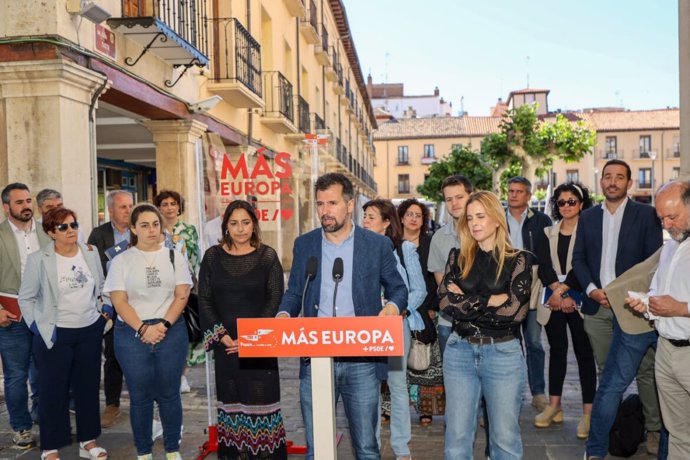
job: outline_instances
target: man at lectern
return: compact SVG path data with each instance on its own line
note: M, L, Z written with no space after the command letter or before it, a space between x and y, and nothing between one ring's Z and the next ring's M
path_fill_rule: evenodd
M277 317L297 317L301 310L304 317L374 316L399 315L407 306L407 289L397 269L391 242L388 238L355 226L352 219L355 203L353 185L343 174L329 173L320 177L315 184L317 213L321 222L321 229L316 229L296 238L293 251L293 262L287 289L279 308ZM376 431L379 414L379 395L380 381L386 378L387 358L350 357L334 359L336 403L341 395L348 419L353 447L357 460L380 459ZM314 456L310 360L302 358L300 369L300 397L308 452L306 458L312 460Z

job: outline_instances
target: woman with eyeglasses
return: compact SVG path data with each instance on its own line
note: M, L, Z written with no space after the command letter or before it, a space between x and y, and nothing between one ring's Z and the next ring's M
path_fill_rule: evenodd
M391 241L394 254L397 261L397 268L408 289L408 302L407 309L403 314L404 353L403 357L389 357L387 382L390 393L390 438L391 447L398 460L407 460L411 459L409 445L411 437L411 430L409 406L409 395L407 383L407 360L411 342L411 331L417 331L424 328L423 320L417 310L427 296L419 257L413 244L402 240L402 228L395 208L390 200L376 199L368 202L363 206L363 227L376 233L387 236Z
M111 312L102 312L99 300L104 280L99 254L95 248L77 242L79 226L75 212L63 207L52 209L43 216L42 228L55 241L28 256L19 294L19 302L23 319L34 334L32 348L34 358L38 368L39 393L42 397L39 406L41 460L55 460L59 458L59 449L71 444L69 405L71 387L75 404L80 457L96 460L106 460L109 454L95 441L101 433L99 400L101 345L104 328Z
M592 206L592 201L587 188L578 183L568 182L557 187L550 201L552 216L556 225L544 229L545 236L548 240L536 246L543 248L543 254L539 255L539 260L546 260L545 264L540 265L540 276L547 286L544 305L538 307L537 320L544 325L550 347L549 370L549 405L535 417L534 423L537 428L547 428L553 423L560 423L564 420L561 404L562 391L567 368L568 338L567 329L569 329L579 370L583 407L583 414L577 426L576 435L580 440L588 437L592 407L596 386L596 367L592 349L584 329L583 320L579 310L582 289L578 282L572 269L572 258L579 216L582 210Z
M399 203L398 212L403 229L403 239L415 245L419 258L426 287L426 296L422 304L418 309L419 315L426 315L433 321L438 310L437 284L432 273L428 271L427 266L431 241L431 235L429 229L430 214L429 209L415 198L411 198ZM432 344L432 358L429 368L423 371L408 370L408 381L411 400L414 404L418 414L420 424L425 426L432 423L433 415L444 415L444 396L442 362L438 340Z
M163 219L158 209L148 202L135 206L130 215L130 229L132 236L130 247L112 261L103 289L110 297L118 315L114 328L115 355L126 379L130 397L130 419L138 460L152 460L152 428L154 401L158 404L163 431L164 445L167 460L182 460L179 451L183 413L179 386L189 343L184 319L179 318L187 302L192 281L187 261L178 251L161 246L162 224Z
M531 291L533 256L528 252L515 249L511 245L505 212L498 198L491 192L481 191L470 195L464 216L459 222L460 248L451 250L443 279L439 287L440 308L453 319L453 329L445 348L443 365L446 403L445 460L472 460L480 397L484 397L489 424L489 452L491 458L522 459L523 454L519 417L524 388L527 381L527 368L518 334L520 325L527 315Z

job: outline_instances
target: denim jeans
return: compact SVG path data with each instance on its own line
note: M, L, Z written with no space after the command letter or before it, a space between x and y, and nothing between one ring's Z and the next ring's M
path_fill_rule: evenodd
M446 398L445 460L472 460L474 442L480 398L484 395L490 428L490 456L492 460L521 459L523 454L519 420L523 389L527 379L526 366L520 343L516 340L494 344L480 345L470 344L453 332L447 343L443 368Z
M376 376L375 364L371 362L334 361L335 377L335 397L336 405L341 395L349 427L356 460L380 460L380 455L376 433L379 416L379 408L380 382ZM312 393L311 395L311 370L310 365L306 370L306 375L300 380L300 402L305 431L307 450L306 460L314 460Z
M391 447L397 458L398 457L410 456L410 452L408 444L411 438L410 403L407 381L407 360L411 343L411 335L407 318L403 322L404 348L404 356L400 357L388 357L388 377L387 381L390 392L391 407L390 420L390 439Z
M33 336L24 321L17 322L12 322L9 326L0 328L0 355L4 377L4 393L11 427L13 431L30 430L33 425L28 406L28 393L27 384Z
M522 324L522 329L525 343L528 380L531 394L533 396L545 393L545 380L544 376L545 362L545 354L541 340L542 327L537 321L537 310L530 310Z
M122 321L115 321L114 334L115 354L124 374L130 394L130 417L137 455L145 455L152 452L152 429L154 401L158 403L161 422L163 427L164 445L166 452L179 452L180 436L182 421L182 407L180 393L180 380L185 363L188 346L188 337L184 320L181 316L167 332L164 340L156 345L144 344L135 335L136 331ZM146 320L147 324L157 323L159 320Z
M437 325L437 338L439 342L441 357L443 359L444 352L448 339L452 332L452 326Z
M633 335L623 332L614 317L613 322L613 335L607 359L595 397L594 401L589 435L586 446L587 455L603 457L608 453L609 433L615 420L620 402L625 391L635 377L641 362L649 347L656 349L657 335L656 331Z

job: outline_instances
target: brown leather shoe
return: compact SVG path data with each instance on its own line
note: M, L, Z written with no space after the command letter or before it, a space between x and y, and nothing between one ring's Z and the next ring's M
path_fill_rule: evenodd
M648 431L646 438L646 449L648 454L653 455L657 455L659 447L660 437L660 433L653 431Z
M101 428L107 428L112 427L117 421L120 415L120 411L119 406L113 405L107 405L101 417Z

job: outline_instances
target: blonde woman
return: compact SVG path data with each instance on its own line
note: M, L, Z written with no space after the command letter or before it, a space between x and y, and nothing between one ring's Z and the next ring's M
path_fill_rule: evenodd
M519 416L524 386L527 380L527 370L520 342L516 334L527 313L532 279L532 258L529 253L514 249L511 245L504 211L498 198L493 193L481 191L470 195L464 216L459 222L460 248L451 251L439 292L441 309L453 318L453 331L446 345L443 367L446 392L446 413L445 458L449 460L472 459L473 445L480 399L483 395L489 420L490 434L489 448L491 458L520 459L523 455L519 421Z

